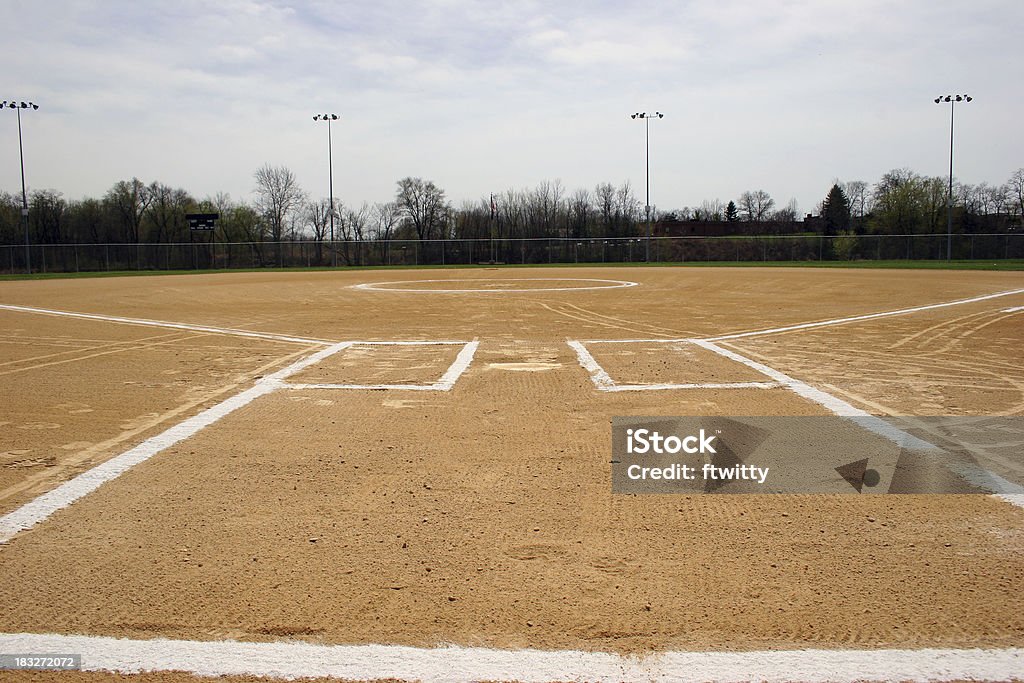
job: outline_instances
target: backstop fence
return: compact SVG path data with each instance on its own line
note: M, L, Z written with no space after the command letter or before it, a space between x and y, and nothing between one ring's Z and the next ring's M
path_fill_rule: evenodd
M33 272L75 272L145 270L199 270L245 268L510 264L538 264L652 262L656 263L893 260L939 260L947 258L947 234L919 235L761 236L560 239L556 238L332 241L149 243L0 245L0 274L25 273L29 261ZM1024 259L1024 232L991 234L953 234L950 253L952 259Z

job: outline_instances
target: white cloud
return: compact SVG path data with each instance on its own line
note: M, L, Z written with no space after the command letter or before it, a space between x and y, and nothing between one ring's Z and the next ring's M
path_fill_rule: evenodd
M62 190L69 196L100 195L116 181L133 175L183 186L199 196L224 190L243 197L251 190L253 169L265 162L289 165L314 194L320 191L326 152L321 130L309 121L312 112L330 109L344 116L335 130L336 180L346 201L387 200L397 179L409 174L433 177L458 201L559 176L569 188L631 178L635 188L644 183L643 129L627 117L636 109L660 109L668 115L652 127L652 186L659 207L692 205L712 196L726 200L750 188L765 187L782 203L794 195L803 207L813 207L834 177L873 180L894 166L913 165L918 172L940 174L945 165L948 119L930 100L940 92L969 89L978 99L958 117L958 175L971 182L1001 182L1024 161L1024 142L1017 133L1024 97L1014 85L1024 53L1014 27L1024 22L1024 9L1016 3L981 0L970 4L949 0L748 3L737 0L621 4L495 3L455 0L416 4L387 0L376 2L189 2L159 5L118 0L69 1L0 5L0 24L21 27L8 38L4 97L33 98L43 107L25 122L29 184ZM12 122L0 116L0 161L17 157L17 141ZM17 164L0 162L0 189L20 185Z

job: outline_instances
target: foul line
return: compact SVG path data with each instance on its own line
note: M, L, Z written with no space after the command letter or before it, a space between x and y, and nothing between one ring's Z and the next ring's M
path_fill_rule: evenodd
M818 389L765 365L705 340L693 340L694 343L708 350L740 363L770 377L800 396L824 407L834 414L849 419L861 427L893 442L902 447L916 450L933 451L939 447L920 439L863 410L856 407L833 395ZM951 471L970 483L1001 497L1015 506L1024 507L1024 488L974 463L955 461L948 461L943 464Z
M628 384L622 385L618 384L608 387L599 387L599 390L610 392L635 391L682 390L700 389L717 390L748 389L764 389L779 388L779 384L775 382L734 382L732 383L692 383L672 384L668 383L656 384Z
M295 343L323 345L336 343L327 340L313 339L266 333L255 332L230 328L224 328L160 321L64 311L21 306L0 304L0 309L14 311L110 322L135 325L214 333Z
M638 286L638 282L615 280L584 278L505 278L497 279L476 278L472 279L445 279L377 282L363 283L351 286L351 288L367 291L379 291L409 293L520 293L578 291L624 288ZM556 288L486 288L464 289L418 289L399 287L389 287L386 285L416 284L427 283L443 283L446 282L583 282L612 283L599 286L564 287Z
M794 325L770 329L731 334L707 338L706 341L714 342L756 336L835 325L892 316L901 315L959 305L979 302L1012 295L1024 293L1024 289L1018 289L978 297L891 311Z
M983 301L1018 294L1024 294L1024 289L1017 289L977 297L910 308L807 323L796 324L788 326L708 337L703 338L704 341L714 342L814 328L906 314ZM698 338L678 338L674 339L658 338L636 338L632 339L594 339L582 341L586 344L618 344L641 343L681 343L696 342ZM1024 311L1024 306L1001 310L1004 314Z
M30 528L95 490L105 483L118 477L129 469L196 433L256 399L278 389L285 378L350 346L352 342L341 342L325 348L257 381L255 385L141 443L137 446L79 475L0 518L0 543L4 543L20 532Z
M8 652L80 652L84 670L133 674L152 671L180 671L202 677L253 676L287 679L329 677L350 680L394 679L430 683L455 683L484 680L535 683L566 680L617 683L623 681L678 683L712 681L792 681L853 683L863 681L893 681L1009 680L1017 678L1024 669L1024 648L972 649L786 650L735 652L698 652L670 651L639 657L602 652L573 651L507 650L473 647L421 648L391 645L321 645L298 642L257 643L232 641L132 640L106 637L0 633L0 650Z
M334 343L258 380L255 385L144 441L135 447L88 470L9 513L0 517L0 544L7 542L20 532L34 526L132 468L177 443L194 435L203 429L258 398L280 389L331 388L427 390L449 391L469 366L479 345L479 340L470 342L428 341L365 342L347 341ZM438 381L428 385L376 385L368 386L342 385L290 384L284 381L289 377L349 347L364 344L376 346L389 345L405 346L410 345L465 344L454 361Z

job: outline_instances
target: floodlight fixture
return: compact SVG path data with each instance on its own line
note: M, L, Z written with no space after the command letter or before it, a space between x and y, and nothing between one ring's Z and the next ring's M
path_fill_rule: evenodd
M664 114L657 111L652 114L644 112L638 112L631 115L631 119L643 119L645 123L646 176L646 202L645 209L647 229L645 249L645 261L650 262L651 220L650 186L649 141L649 123L652 117L664 118Z
M950 144L949 167L949 179L947 199L947 260L951 259L952 212L953 190L953 169L954 135L954 117L955 103L960 102L970 102L974 99L970 95L951 94L935 99L935 103L939 104L943 102L950 103L951 107L950 112Z
M35 103L22 101L16 102L12 100L0 102L0 108L6 107L17 110L19 141L19 151L22 187L22 221L24 226L26 271L31 274L31 258L27 195L25 177L23 143L21 119L21 109L39 110L39 106Z
M334 228L335 210L333 190L333 159L331 129L331 122L340 118L337 114L331 113L315 114L312 120L317 121L323 120L327 122L328 134L329 161L330 225L331 252L332 254L332 265L337 266L337 251L334 244L335 233Z

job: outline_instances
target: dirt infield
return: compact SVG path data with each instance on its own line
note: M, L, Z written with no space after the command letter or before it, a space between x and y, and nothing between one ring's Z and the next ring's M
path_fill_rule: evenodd
M680 339L704 338L869 413L880 415L1024 415L1024 310L1024 293L847 322L842 319L958 301L1024 289L1021 273L868 270L571 268L563 269L222 274L115 279L0 282L0 304L51 311L0 310L0 513L11 512L41 493L213 406L334 342L359 341L312 365L0 545L0 633L48 633L191 640L478 647L627 653L825 648L1018 648L1024 646L1024 510L990 496L629 496L610 494L610 420L615 415L826 415L830 410L746 365ZM568 342L579 339L612 381L632 386L764 382L766 387L601 391ZM357 289L362 283L464 280L475 288L489 277L511 291L445 293ZM289 383L429 385L448 372L456 376L450 390L293 388ZM535 291L539 285L588 279L636 282L617 289ZM112 680L100 674L22 674L18 680ZM162 328L58 312L182 323L191 329ZM467 368L452 371L464 343L480 342ZM372 345L384 341L451 341L452 346Z

